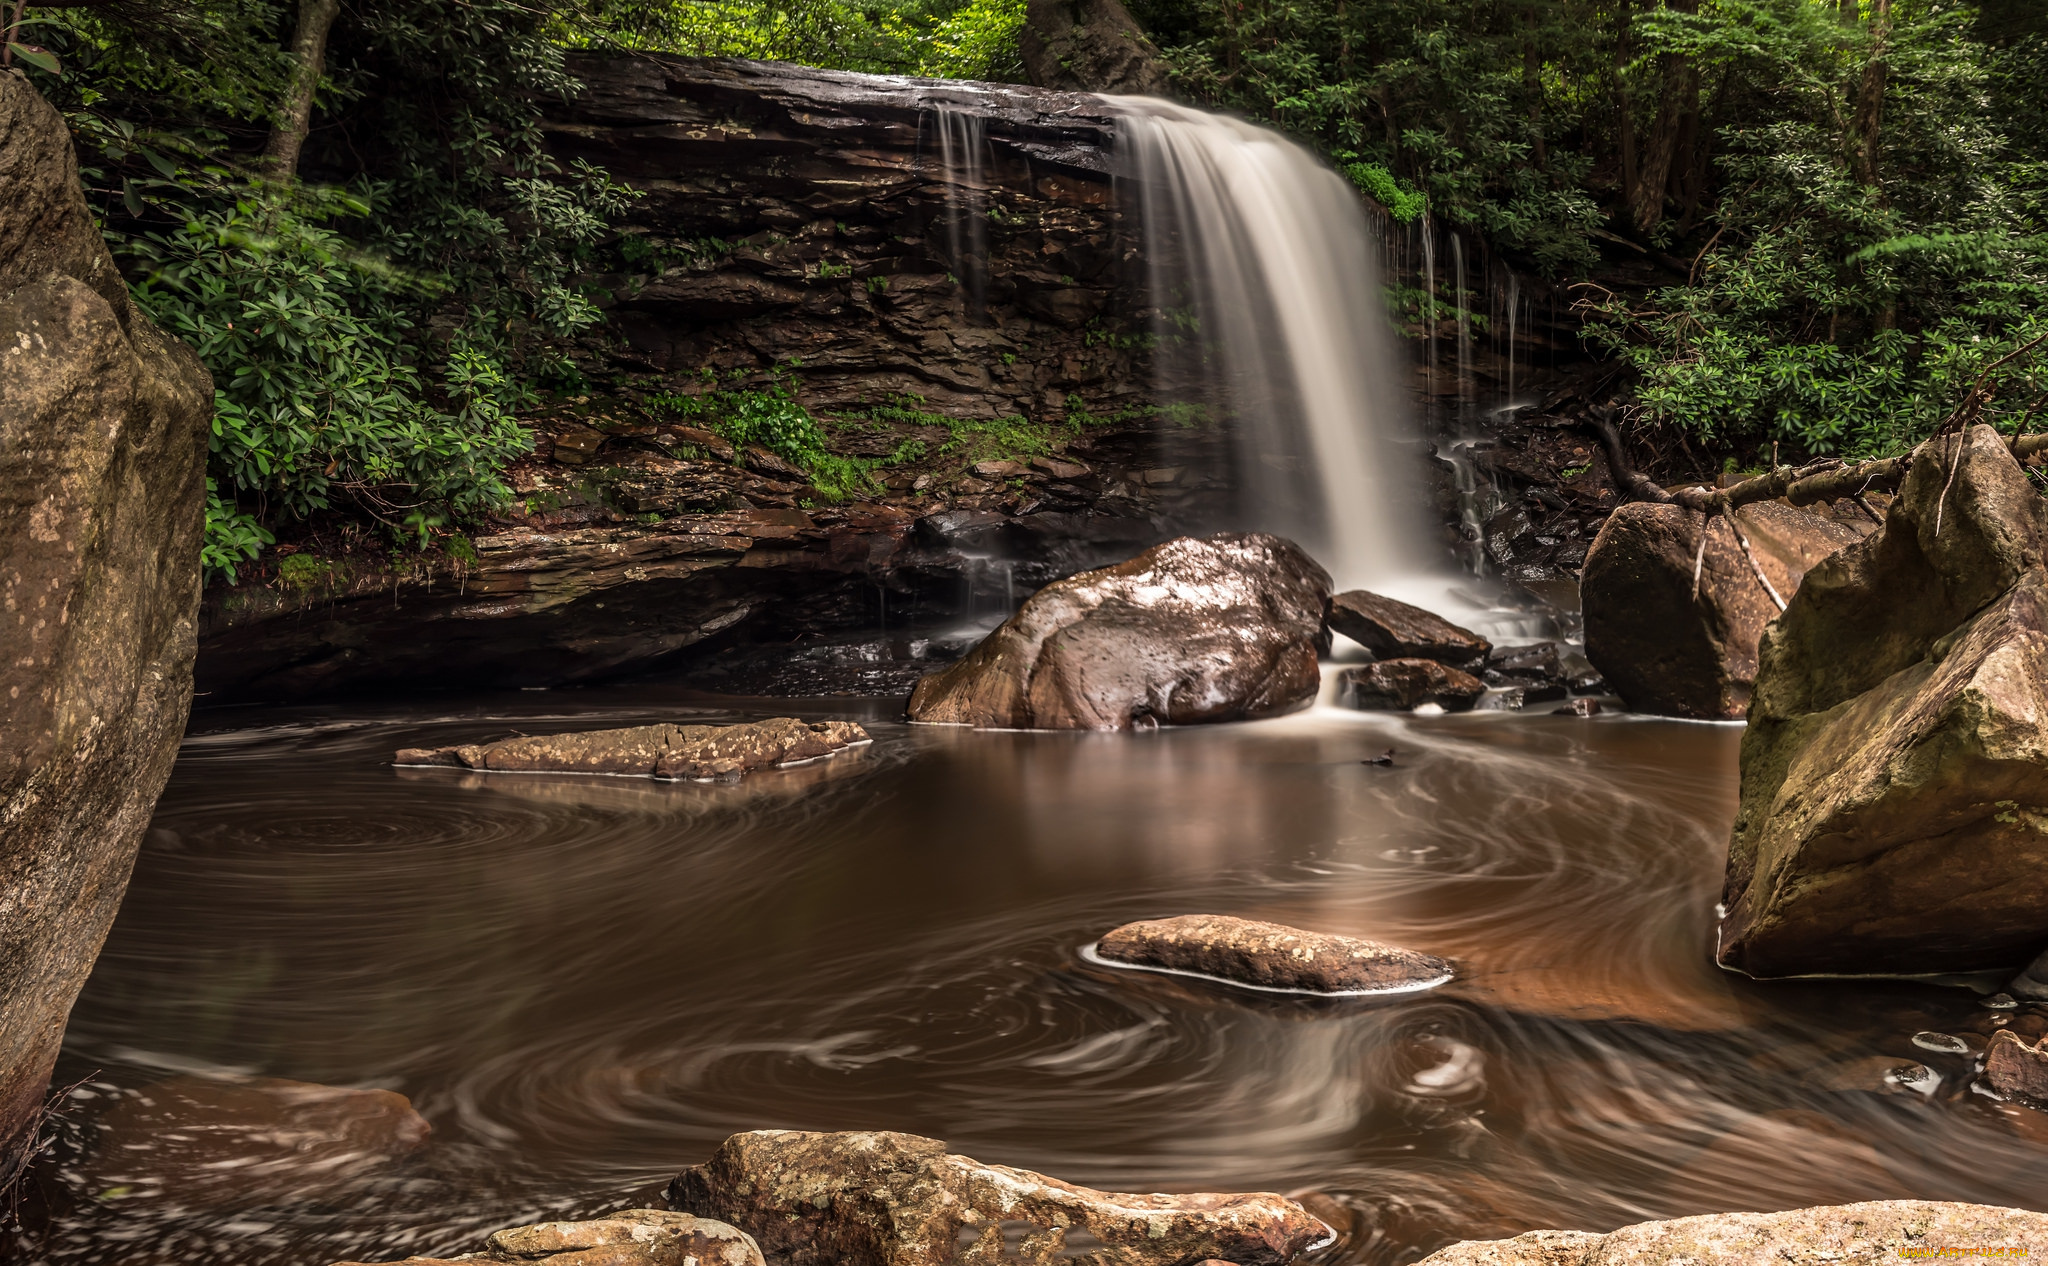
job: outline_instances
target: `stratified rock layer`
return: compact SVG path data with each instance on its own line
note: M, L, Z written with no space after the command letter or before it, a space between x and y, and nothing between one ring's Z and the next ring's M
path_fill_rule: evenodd
M1758 648L1763 629L1779 612L1726 520L1667 504L1635 503L1621 507L1604 523L1585 559L1581 583L1587 657L1632 710L1703 719L1740 719L1747 713L1758 668ZM1738 508L1734 514L1761 570L1780 597L1789 601L1811 566L1862 537L1856 529L1814 512L1767 501ZM1694 564L1702 563L1695 597ZM1707 542L1703 560L1699 553L1703 531Z
M2018 966L2048 942L2048 570L2048 509L1995 431L1981 427L1922 445L1879 533L1816 566L1764 639L1756 690L1741 754L1741 800L1729 856L1719 957L1722 964L1755 974L1914 972Z
M1134 1266L1185 1266L1213 1258L1249 1266L1278 1266L1329 1235L1328 1228L1294 1202L1272 1193L1175 1195L1106 1193L948 1153L941 1141L893 1132L816 1133L771 1130L732 1135L707 1163L685 1171L668 1188L671 1205L749 1230L769 1257L788 1266L937 1266L1010 1260L1046 1264L1062 1259ZM1005 1254L1005 1229L1023 1235Z
M1112 962L1195 973L1253 987L1326 993L1405 992L1445 983L1452 977L1452 964L1436 957L1359 938L1308 931L1277 924L1216 915L1191 915L1125 924L1105 935L1097 945L1097 955Z
M1448 711L1469 710L1488 690L1485 681L1432 659L1385 659L1366 665L1344 669L1339 675L1339 701L1343 706L1363 710L1410 710L1425 704L1434 704Z
M1418 658L1465 666L1484 659L1492 648L1489 640L1421 608L1360 589L1333 595L1326 615L1330 629L1358 642L1380 659Z
M1116 566L1086 572L1046 586L960 662L919 682L909 705L910 720L992 728L1125 730L1137 723L1186 724L1244 719L1289 711L1312 701L1319 685L1317 654L1330 578L1292 542L1267 534L1220 534L1169 541Z
M1538 1230L1507 1240L1460 1242L1423 1259L1421 1266L1646 1266L1784 1266L1788 1263L1870 1264L1893 1263L1912 1256L1940 1257L1944 1248L1995 1257L1984 1250L2032 1248L2048 1236L2048 1215L2024 1210L1957 1203L1899 1200L1866 1202L1768 1213L1741 1212L1712 1214L1628 1226L1605 1235L1578 1231Z
M399 750L396 765L446 766L502 772L544 772L631 775L670 779L704 780L740 777L751 770L819 758L871 740L859 723L839 721L806 722L795 718L775 718L759 722L727 726L665 724L544 736L517 737L487 744Z
M67 1017L121 901L140 838L177 750L190 701L211 383L196 357L134 309L83 200L66 123L19 73L0 70L0 577L0 860L0 1168L0 1187L11 1174L43 1101Z
M724 1223L675 1212L638 1208L583 1221L541 1223L499 1231L489 1236L488 1251L451 1259L409 1258L380 1266L441 1266L527 1263L560 1266L763 1266L763 1255L753 1237ZM369 1266L364 1263L344 1262L334 1266Z

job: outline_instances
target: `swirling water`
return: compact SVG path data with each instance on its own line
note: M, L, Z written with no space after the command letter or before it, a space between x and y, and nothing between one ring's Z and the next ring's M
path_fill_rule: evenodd
M1603 1229L1651 1217L1903 1195L2043 1206L2048 1133L2040 1117L1970 1091L1971 1054L1930 1053L1914 1034L1949 1033L1979 1051L1991 1027L2032 1017L1984 1009L1970 993L1911 983L1751 983L1710 965L1712 910L1733 802L1737 729L1619 717L1391 717L1316 710L1280 720L1123 736L981 733L895 724L893 704L716 701L641 688L492 696L449 704L219 711L196 719L103 957L73 1017L62 1076L83 1080L44 1182L56 1210L26 1255L46 1261L319 1263L465 1250L496 1226L635 1203L734 1130L892 1128L942 1137L965 1153L1111 1189L1305 1191L1346 1234L1327 1260L1398 1264L1454 1240L1553 1226ZM395 747L683 717L737 719L795 711L868 721L878 741L860 752L726 786L393 769ZM1455 958L1460 979L1432 993L1329 1004L1089 965L1081 947L1124 919L1219 911L1374 937ZM275 1179L275 1140L260 1132L219 1142L199 1165L163 1142L207 1129L204 1118L143 1128L121 1110L167 1083L253 1075L402 1091L433 1126L425 1147L394 1160ZM1392 768L1360 763L1392 746Z

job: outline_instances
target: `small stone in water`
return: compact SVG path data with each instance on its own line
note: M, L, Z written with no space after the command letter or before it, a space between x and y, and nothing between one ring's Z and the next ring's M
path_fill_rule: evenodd
M1599 702L1589 698L1577 698L1571 700L1568 706L1554 710L1553 715L1574 715L1582 717L1589 717L1600 714L1603 710Z
M1886 1074L1885 1081L1889 1084L1930 1097L1940 1086L1941 1076L1924 1064L1913 1062L1894 1067Z
M1395 764L1396 749L1390 748L1378 756L1367 758L1361 762L1362 764L1389 767Z
M1982 1000L1981 1005L1986 1008L1996 1010L2006 1010L2015 1009L2018 1004L2013 997L2005 993L1999 993Z
M1951 1035L1929 1031L1920 1031L1913 1036L1912 1041L1915 1046L1931 1051L1950 1054L1969 1054L1970 1047L1961 1039Z

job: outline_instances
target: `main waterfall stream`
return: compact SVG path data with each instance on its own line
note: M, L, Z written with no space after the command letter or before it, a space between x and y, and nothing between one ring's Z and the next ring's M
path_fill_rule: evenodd
M941 1137L966 1154L1113 1189L1318 1191L1346 1237L1325 1261L1400 1263L1459 1238L1888 1196L2034 1203L2048 1147L2042 1118L1968 1092L1968 1058L1914 1045L1924 1029L1981 1049L1994 1017L1964 992L1893 982L1754 984L1710 965L1710 923L1733 802L1736 729L1635 719L1476 714L1415 720L1321 709L1267 722L1116 736L966 732L895 724L895 704L720 704L647 685L406 705L201 713L147 839L120 921L73 1018L61 1080L80 1080L58 1153L59 1218L41 1260L322 1264L467 1250L494 1227L637 1202L734 1130L892 1128ZM853 755L724 786L391 768L394 748L645 721L836 713L869 723L878 741ZM1319 1005L1088 965L1078 951L1119 921L1212 910L1379 938L1456 958L1459 980L1432 993ZM177 1105L195 1084L250 1075L402 1091L434 1130L417 1152L353 1166ZM1392 746L1393 768L1360 763Z

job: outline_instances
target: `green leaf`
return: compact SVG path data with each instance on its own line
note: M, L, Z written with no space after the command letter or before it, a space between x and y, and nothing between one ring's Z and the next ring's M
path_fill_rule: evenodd
M43 47L10 41L6 45L7 51L20 60L49 74L61 76L62 72L58 58Z

